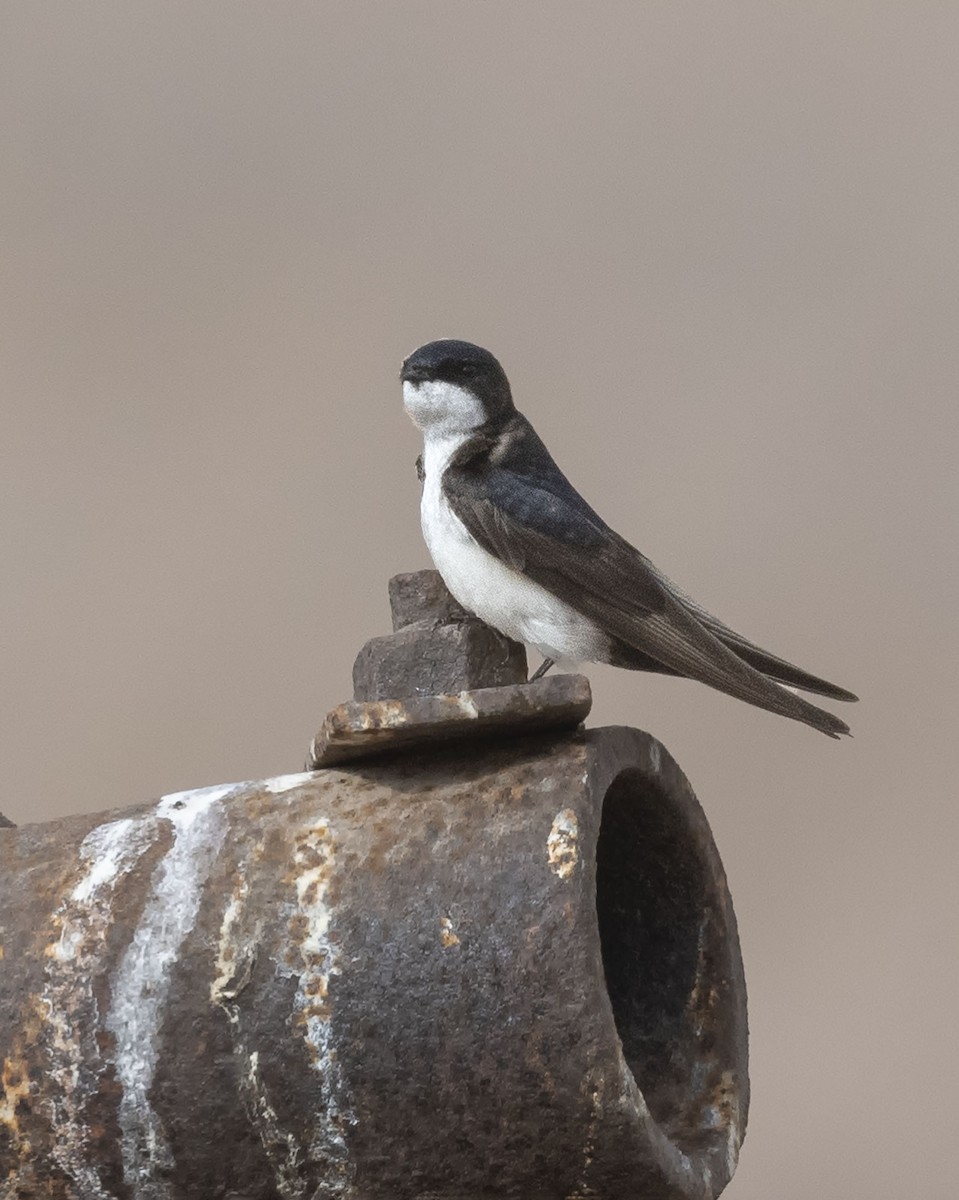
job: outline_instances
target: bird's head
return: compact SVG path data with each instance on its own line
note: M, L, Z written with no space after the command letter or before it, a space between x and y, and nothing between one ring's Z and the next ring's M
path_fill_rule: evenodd
M453 436L466 433L487 422L501 420L514 411L509 382L499 362L485 349L464 341L445 339L428 343L411 353L404 362L400 373L406 410L416 425L427 435Z

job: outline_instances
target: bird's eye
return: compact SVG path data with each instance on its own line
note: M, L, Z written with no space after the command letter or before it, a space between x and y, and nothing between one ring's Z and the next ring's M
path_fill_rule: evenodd
M463 363L460 367L460 373L467 378L475 378L478 372L476 366L471 363Z

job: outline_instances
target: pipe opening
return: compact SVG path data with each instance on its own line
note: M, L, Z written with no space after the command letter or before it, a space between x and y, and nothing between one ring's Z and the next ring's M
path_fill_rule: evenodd
M701 840L689 826L689 812L636 770L618 775L605 795L597 851L597 915L607 988L624 1056L655 1121L687 1149L697 1144L713 1121L707 1109L723 1078L723 1058L730 1050L724 1007L728 983L728 946L721 902Z

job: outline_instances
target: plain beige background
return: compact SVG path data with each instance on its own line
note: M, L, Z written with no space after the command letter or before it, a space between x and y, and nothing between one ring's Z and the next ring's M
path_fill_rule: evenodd
M349 695L352 658L365 638L388 629L387 576L428 564L418 529L417 436L401 410L398 363L417 344L444 335L480 341L502 359L526 413L590 502L689 591L750 637L861 694L843 744L688 683L593 668L594 723L634 723L659 735L688 773L712 821L737 904L751 1000L753 1112L731 1200L947 1200L955 1195L956 956L957 394L959 291L959 4L819 0L800 4L443 2L42 4L9 0L0 9L0 381L2 385L0 807L18 822L131 803L168 790L296 770L325 709Z

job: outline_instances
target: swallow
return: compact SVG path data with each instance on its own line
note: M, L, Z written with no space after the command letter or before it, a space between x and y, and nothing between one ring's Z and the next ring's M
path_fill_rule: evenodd
M840 701L855 701L857 696L768 652L730 628L688 596L638 550L612 529L570 484L527 419L515 407L508 378L498 360L485 349L465 341L446 339L427 343L405 358L401 371L405 409L424 436L424 449L417 465L422 481L421 524L428 551L451 593L463 607L506 636L536 648L545 659L531 679L537 679L559 660L599 663L690 678L765 710L803 722L835 739L850 732L846 722L797 695L791 688Z

